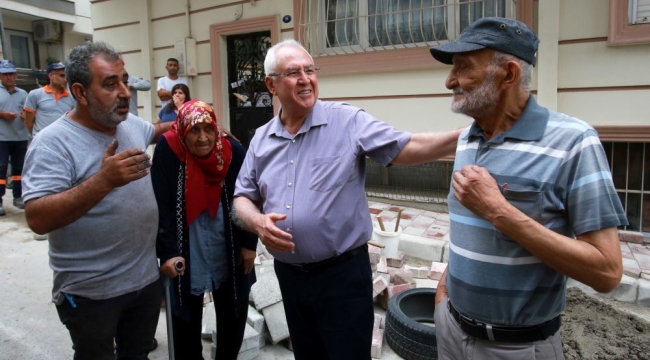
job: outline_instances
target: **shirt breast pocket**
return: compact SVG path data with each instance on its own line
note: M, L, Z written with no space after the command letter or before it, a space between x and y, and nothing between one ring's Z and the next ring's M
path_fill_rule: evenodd
M508 202L522 212L534 220L538 222L541 220L542 210L542 192L531 190L517 190L503 189L502 187L502 193ZM499 231L496 235L498 239L509 241L515 241Z
M326 192L341 186L345 183L345 179L342 173L343 167L341 156L333 156L329 157L325 157L315 158L311 160L310 169L310 181L309 186L310 190L322 192Z
M542 192L533 190L519 190L503 189L502 187L502 192L507 201L528 216L537 221L541 220L542 203L541 205Z

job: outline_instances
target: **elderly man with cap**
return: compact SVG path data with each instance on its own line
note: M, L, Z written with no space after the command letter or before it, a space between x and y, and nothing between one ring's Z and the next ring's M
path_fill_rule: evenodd
M36 136L38 132L58 119L66 113L74 108L76 102L67 90L67 83L65 75L65 65L60 62L50 64L47 68L47 72L50 82L48 85L31 91L28 95L24 108L25 112L25 125L32 136Z
M25 157L29 135L27 130L22 120L22 111L27 95L26 91L15 86L17 78L17 74L15 66L10 62L3 59L0 63L0 163L0 217L6 214L1 199L4 195L6 190L6 177L9 159L11 159L12 174L11 179L13 183L13 205L19 209L24 209L24 205L22 197L21 174Z
M560 315L564 309L567 276L577 280L602 293L615 289L622 276L622 263L617 227L628 223L613 184L606 157L595 130L585 122L540 106L531 95L529 90L539 39L527 26L517 21L503 18L482 18L463 31L457 40L430 49L434 59L453 66L445 85L453 91L452 110L472 117L476 121L459 136L451 191L448 198L450 217L450 253L448 267L437 288L435 318L439 359L563 359L560 333Z

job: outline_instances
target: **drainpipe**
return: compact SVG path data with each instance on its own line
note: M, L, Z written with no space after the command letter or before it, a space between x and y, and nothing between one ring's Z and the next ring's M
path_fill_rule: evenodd
M5 44L8 44L8 40L7 42L5 38L6 35L4 27L4 22L3 17L2 10L0 7L0 59L4 59L5 58L4 54Z
M188 38L192 38L191 28L190 19L190 0L186 0L186 9L185 13L186 17L186 23L187 29L186 33Z

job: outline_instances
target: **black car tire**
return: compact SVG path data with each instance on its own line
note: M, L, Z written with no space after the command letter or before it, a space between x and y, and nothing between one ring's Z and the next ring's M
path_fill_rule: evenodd
M386 341L396 353L407 360L433 360L437 358L436 326L429 326L434 323L435 298L436 290L432 288L418 288L407 290L396 295L389 300L386 318Z

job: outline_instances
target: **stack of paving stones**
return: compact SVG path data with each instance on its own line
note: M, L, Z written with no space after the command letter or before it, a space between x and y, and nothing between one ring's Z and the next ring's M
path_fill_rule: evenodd
M380 247L369 245L369 250L370 260L373 277L373 296L375 303L385 310L387 309L389 300L397 294L406 290L416 288L416 279L430 279L438 282L446 268L446 264L441 262L432 262L431 266L422 266L420 267L404 264L405 254L403 251L399 251L397 257L390 257L382 256L382 251ZM383 327L384 317L375 313L375 326L373 331L373 335L371 353L372 358L380 359L383 342Z
M370 202L370 211L375 217L380 216L385 223L395 222L398 210L402 210L400 225L403 229L400 239L398 255L394 258L382 256L380 247L369 245L369 251L373 280L374 302L385 310L389 299L402 291L416 287L416 279L418 283L430 281L426 286L435 287L447 265L449 250L449 214L402 207L396 207L389 204ZM291 344L278 281L273 268L273 258L259 241L255 266L257 281L251 290L247 325L238 360L248 360L257 357L260 349L268 343L276 344L282 341L291 351ZM621 251L623 256L624 274L621 282L616 289L607 294L599 294L589 287L569 278L568 286L579 287L585 292L650 307L650 240L644 238L641 232L619 231ZM381 359L385 316L375 313L371 354L372 358ZM216 351L215 341L216 337L214 306L207 303L204 310L202 334L207 339L212 338L212 359ZM430 261L432 266L413 266L404 263L406 255Z
M376 217L381 217L384 223L395 222L398 212L402 210L400 225L403 230L400 237L399 250L404 251L407 255L435 262L447 263L449 256L449 214L404 207L399 207L380 202L369 202L370 213ZM643 306L650 307L650 239L644 238L643 233L631 231L619 231L620 245L623 258L624 274L619 285L611 292L607 294L599 294L589 287L572 279L568 279L567 286L572 287L578 287L586 293L593 294Z
M291 349L290 345L288 328L278 281L274 271L272 255L268 253L262 244L258 241L257 257L255 261L255 268L257 281L253 286L250 293L247 323L241 348L237 360L248 360L256 358L259 354L259 350L268 343L276 344L286 339L288 349ZM212 339L212 360L216 354L216 318L213 303L207 303L204 309L202 335L206 339ZM208 293L205 298L209 298Z
M620 283L612 292L605 294L598 293L589 287L570 278L567 285L570 287L579 287L584 293L592 294L615 299L619 301L637 304L643 306L650 307L650 239L644 239L643 234L639 232L625 231L619 231L620 244L623 261L624 273Z

